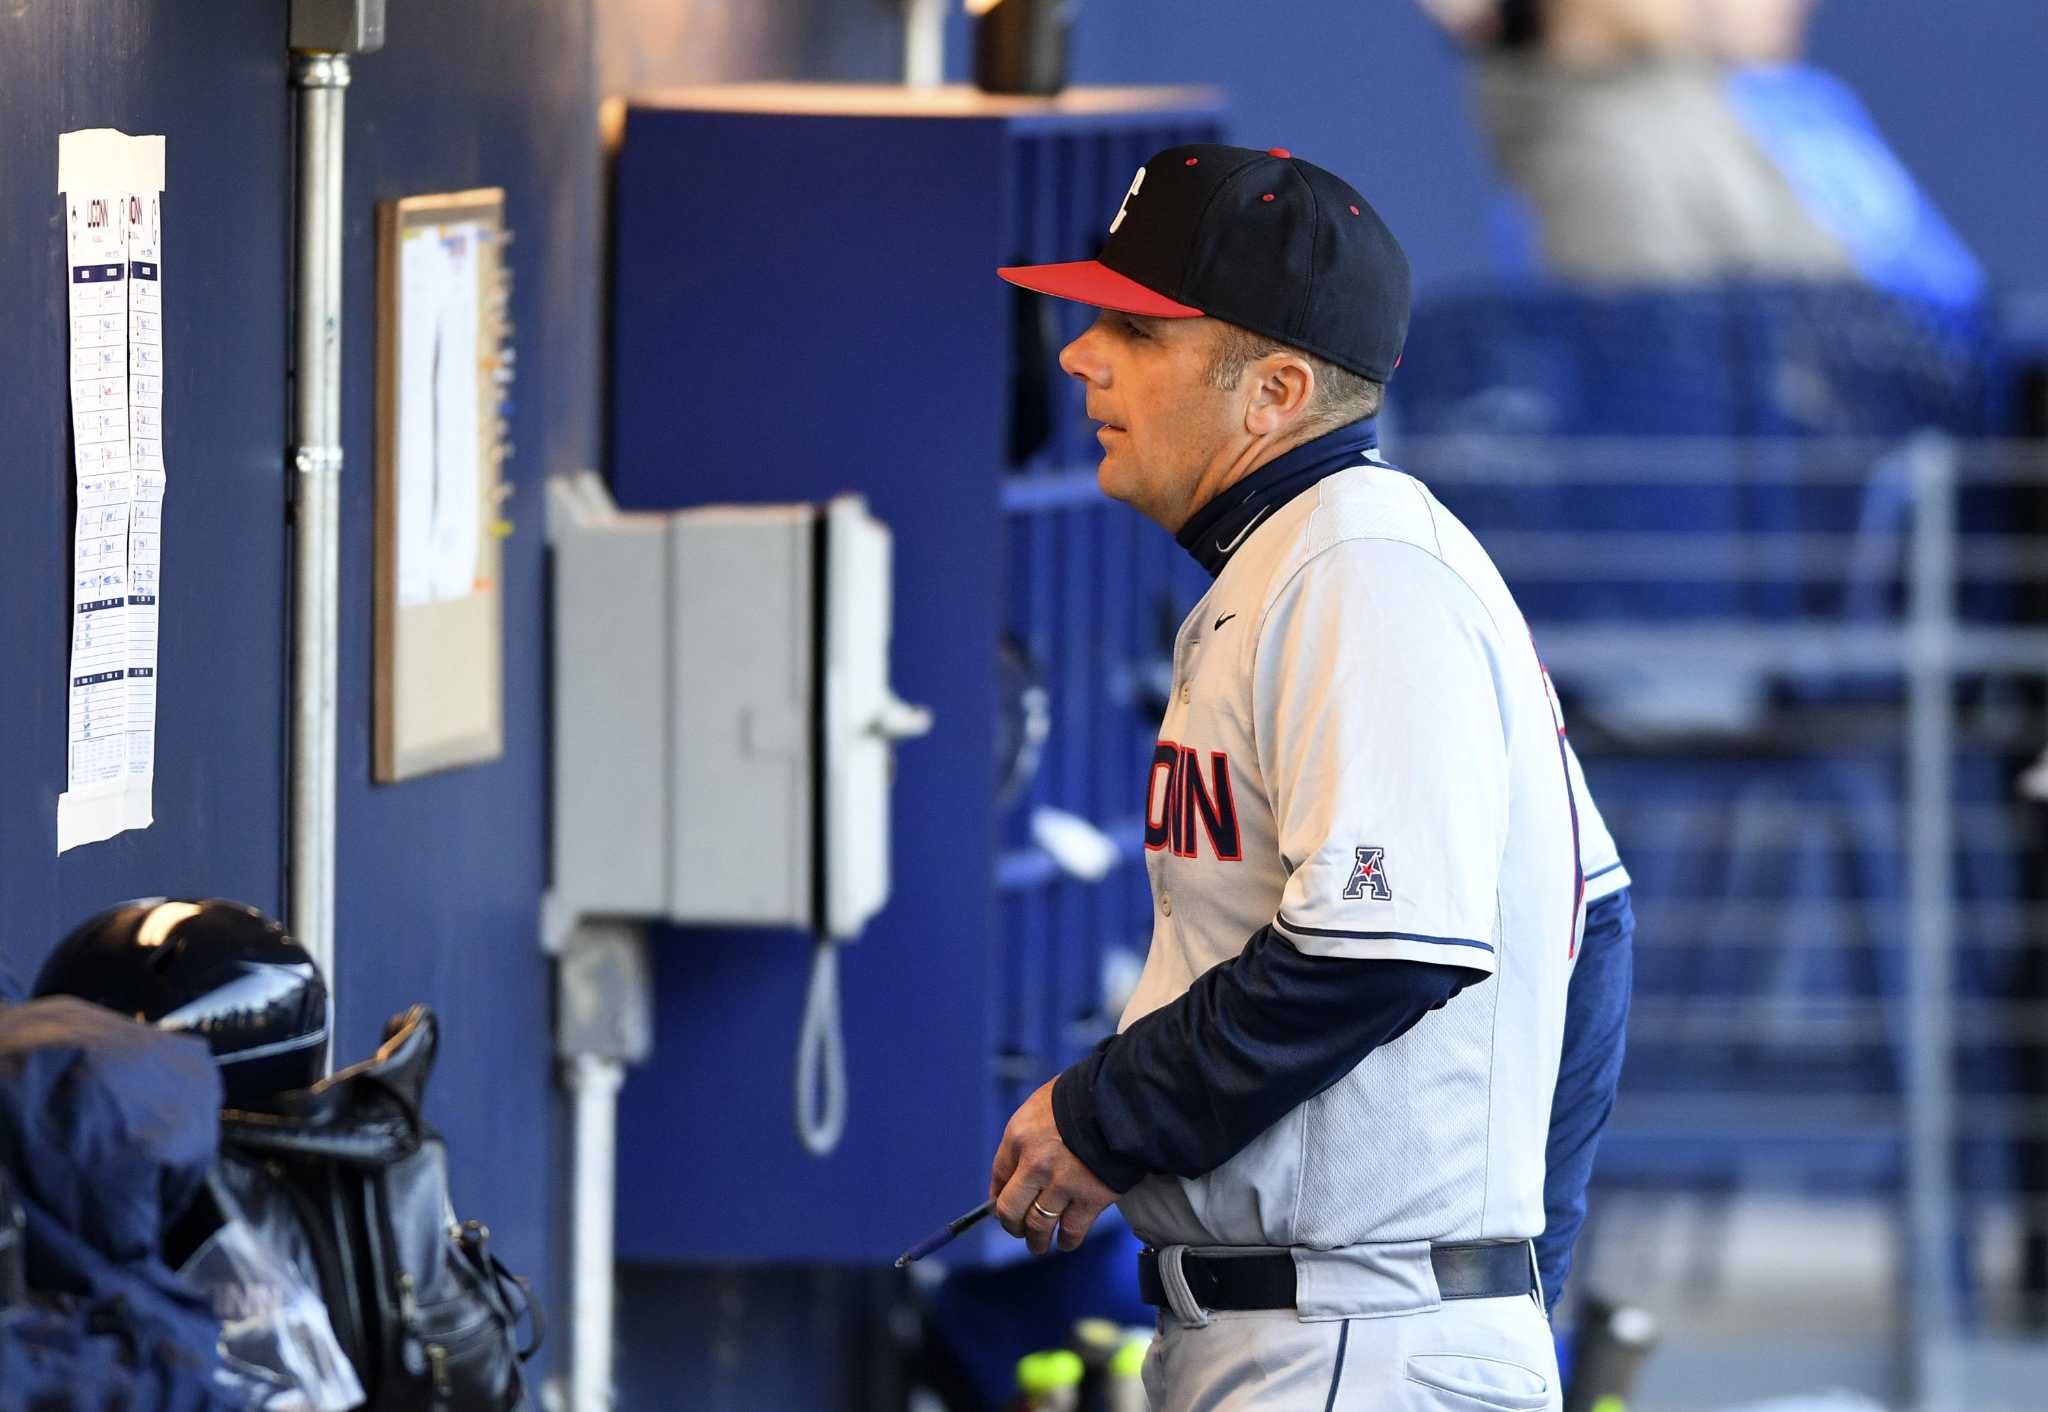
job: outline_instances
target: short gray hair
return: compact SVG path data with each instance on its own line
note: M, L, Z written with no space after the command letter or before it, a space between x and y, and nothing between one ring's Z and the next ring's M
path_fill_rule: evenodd
M1307 426L1319 433L1378 414L1383 398L1383 385L1303 350L1220 319L1206 372L1209 383L1222 390L1236 389L1250 363L1280 351L1299 357L1313 369L1315 377L1314 399L1307 411Z

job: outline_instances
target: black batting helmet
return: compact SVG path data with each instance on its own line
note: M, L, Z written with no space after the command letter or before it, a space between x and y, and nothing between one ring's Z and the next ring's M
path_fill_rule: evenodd
M269 1095L315 1082L325 1071L328 1036L328 988L310 954L274 920L246 905L224 900L150 898L128 902L98 914L75 928L47 959L35 982L35 995L74 995L162 1028L191 1034L207 1041L221 1073L226 1104L232 1107L258 1106Z

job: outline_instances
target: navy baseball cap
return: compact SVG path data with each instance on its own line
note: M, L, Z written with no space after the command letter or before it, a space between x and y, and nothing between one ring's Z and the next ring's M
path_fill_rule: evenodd
M1025 288L1099 307L1159 318L1215 317L1296 347L1374 381L1385 383L1398 365L1410 318L1410 271L1403 249L1361 194L1329 172L1280 148L1264 150L1196 143L1164 149L1141 166L1096 260L1000 268L1000 277Z

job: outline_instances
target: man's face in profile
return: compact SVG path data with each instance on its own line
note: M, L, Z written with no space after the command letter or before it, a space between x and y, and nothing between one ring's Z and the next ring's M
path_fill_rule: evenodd
M1060 353L1060 367L1084 386L1088 419L1104 424L1096 435L1103 452L1097 478L1103 493L1132 506L1170 530L1177 530L1193 511L1197 485L1226 446L1236 399L1209 379L1209 367L1219 326L1207 318L1154 319L1104 309L1092 325Z

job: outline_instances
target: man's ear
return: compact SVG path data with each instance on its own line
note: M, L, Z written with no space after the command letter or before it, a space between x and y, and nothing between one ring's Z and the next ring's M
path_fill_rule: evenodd
M1245 430L1256 437L1284 432L1299 422L1315 396L1315 373L1306 361L1295 355L1279 352L1270 354L1248 369L1251 393L1245 409Z

